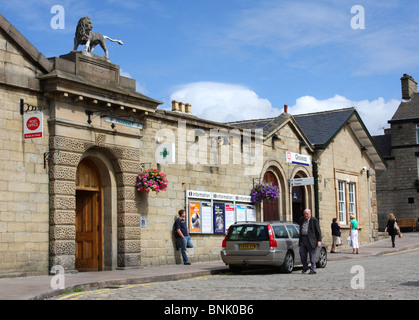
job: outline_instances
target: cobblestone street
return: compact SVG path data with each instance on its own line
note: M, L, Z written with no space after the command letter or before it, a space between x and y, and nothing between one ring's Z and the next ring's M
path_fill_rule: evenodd
M325 269L317 269L317 275L301 274L301 268L296 268L292 274L283 274L270 270L256 270L246 271L240 274L229 274L207 276L184 280L119 286L105 288L89 291L71 293L53 298L55 300L187 300L290 300L298 299L345 300L395 300L399 299L410 300L419 300L419 281L417 275L417 267L414 261L419 261L419 248L398 252L390 253L385 255L352 260L330 261Z

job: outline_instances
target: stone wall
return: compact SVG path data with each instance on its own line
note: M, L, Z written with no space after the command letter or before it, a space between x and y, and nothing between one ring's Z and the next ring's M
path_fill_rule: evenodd
M348 181L356 184L357 217L361 230L359 233L360 242L368 242L378 236L377 232L378 224L377 215L376 182L375 171L373 166L366 154L361 151L361 147L352 130L349 126L345 126L323 152L317 151L315 158L317 159L319 171L319 192L320 224L323 234L325 244L330 245L332 240L331 235L331 227L332 219L338 217L338 181ZM341 225L342 238L345 239L349 234L349 222L345 225ZM369 179L367 176L367 169L369 172ZM363 172L363 167L367 168Z
M418 157L419 147L416 140L416 123L412 122L405 122L401 123L391 123L391 131L392 157L387 160L388 166L387 171L377 173L378 184L377 185L377 191L379 199L379 213L382 217L383 223L387 222L387 217L389 213L394 213L397 218L419 218L419 209L418 211L419 195L418 191L419 185L415 182L419 179L418 166Z
M48 109L43 110L44 137L40 138L28 139L23 139L23 117L20 113L20 99L24 99L25 103L42 108L46 107L45 101L39 93L39 82L35 77L43 72L31 62L8 37L0 32L0 182L0 275L38 274L48 272L48 213L49 207L48 172L44 165L44 153L48 151Z

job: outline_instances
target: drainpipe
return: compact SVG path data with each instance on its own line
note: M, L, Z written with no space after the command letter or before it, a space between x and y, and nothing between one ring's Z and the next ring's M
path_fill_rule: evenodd
M319 194L318 185L318 166L317 162L313 160L312 162L313 166L314 187L314 191L315 209L315 216L318 220L319 218L319 197L318 192Z

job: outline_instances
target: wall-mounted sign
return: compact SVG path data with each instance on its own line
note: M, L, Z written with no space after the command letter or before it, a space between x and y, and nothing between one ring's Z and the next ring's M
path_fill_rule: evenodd
M24 139L43 137L43 114L41 111L40 113L36 113L32 114L28 113L25 113L23 117L24 121Z
M175 144L173 143L164 143L166 144L161 144L157 146L156 150L155 155L156 162L160 164L175 163L175 157L176 151Z
M286 161L287 163L291 163L309 166L311 162L310 156L306 155L304 155L287 151L286 154Z
M186 190L186 197L188 213L188 220L189 230L191 234L195 233L208 234L224 234L230 225L238 221L256 221L256 211L255 207L252 203L250 196L192 190Z
M298 178L290 179L290 185L293 186L299 186L310 185L314 185L314 177L308 177L306 178Z
M103 118L105 122L114 123L112 124L117 124L134 128L141 129L143 128L143 124L136 122L119 118L110 116L106 116Z

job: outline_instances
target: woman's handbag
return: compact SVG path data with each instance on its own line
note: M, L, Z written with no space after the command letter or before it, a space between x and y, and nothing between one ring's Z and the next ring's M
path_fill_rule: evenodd
M397 223L397 221L395 221L394 224L394 231L395 229L398 233L399 231L399 227Z
M351 246L352 246L352 241L350 236L348 236L347 241L348 245Z

